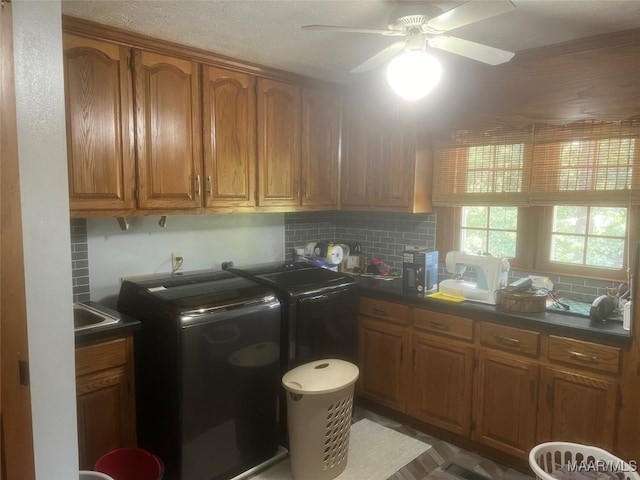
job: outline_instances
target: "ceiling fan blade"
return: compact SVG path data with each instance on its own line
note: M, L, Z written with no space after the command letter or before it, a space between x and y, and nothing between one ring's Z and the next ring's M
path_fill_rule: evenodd
M374 55L358 66L351 70L351 73L359 73L370 70L380 65L391 58L396 54L405 48L405 41L397 41L382 50Z
M470 1L443 13L431 19L427 23L428 27L438 32L445 32L451 30L514 10L516 6L509 0L481 1Z
M515 54L515 53L488 46L480 43L473 42L455 37L443 36L438 36L429 40L429 46L438 49L463 56L475 60L492 65L498 65L509 61Z
M343 26L327 25L306 25L301 27L302 29L309 30L316 30L331 31L353 33L378 34L388 36L400 36L404 33L397 31L389 30L371 29L359 28Z

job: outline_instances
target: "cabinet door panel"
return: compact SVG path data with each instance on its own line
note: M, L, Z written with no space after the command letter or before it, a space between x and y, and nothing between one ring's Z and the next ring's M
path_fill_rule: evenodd
M128 399L128 392L129 386L127 376L123 369L116 369L112 371L104 372L100 375L95 375L88 379L78 378L78 396L77 401L80 468L87 469L92 469L97 459L105 453L124 446L134 446L134 436L131 431L133 420L127 414L129 410Z
M465 436L469 434L470 425L473 358L473 347L446 343L441 339L413 333L411 388L408 403L409 413L426 422Z
M336 207L338 203L339 161L338 155L339 139L339 97L333 92L304 89L302 99L302 205Z
M203 110L205 179L206 185L205 206L255 206L256 124L255 77L249 75L213 67L205 66L203 72Z
M132 187L134 174L131 96L131 75L128 66L130 49L118 45L64 34L64 60L69 190L71 210L125 210L133 207Z
M375 205L381 207L396 207L406 209L412 204L414 174L415 152L415 122L405 120L403 112L399 112L395 115L387 115L382 130L382 145L380 158L376 168L376 192ZM424 178L425 182L430 180Z
M137 51L135 55L135 91L139 201L139 208L193 208L199 206L202 186L201 172L199 102L197 64L176 58Z
M266 79L258 79L258 152L259 204L271 206L291 206L299 204L300 183L299 178L300 150L300 89L296 86Z
M406 374L408 334L406 329L378 322L362 321L359 342L361 374L360 379L360 390L363 396L367 397L379 403L401 411L405 411Z
M508 357L504 357L481 350L479 354L479 365L476 384L473 439L517 457L526 458L530 450L536 443L536 410L538 379L538 365L534 362L516 360Z
M348 207L362 207L373 206L374 198L372 183L374 178L373 166L377 165L380 154L381 127L379 114L369 101L356 97L349 99L345 109L344 137L344 154L342 159L341 200L341 205Z
M615 430L615 413L617 406L617 387L615 383L586 376L545 367L542 372L543 387L540 397L539 441L564 441L594 445L610 451L612 449Z

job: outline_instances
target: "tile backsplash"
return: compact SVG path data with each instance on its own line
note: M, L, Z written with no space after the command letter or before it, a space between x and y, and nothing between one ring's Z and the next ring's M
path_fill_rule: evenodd
M363 253L371 258L380 257L391 267L401 270L402 264L402 255L405 245L414 245L427 248L431 250L435 248L436 229L436 214L399 214L368 212L332 212L294 212L284 214L285 242L285 258L290 260L293 255L293 247L304 247L308 242L321 241L357 242L361 244ZM86 219L71 219L71 239L73 302L90 300L90 286ZM606 289L612 285L608 281L556 275L548 275L560 297L581 301L590 302L598 296L606 293ZM439 278L451 278L442 265L446 252L442 252ZM510 281L526 276L530 273L511 270Z
M380 257L393 268L402 269L402 253L405 245L414 245L427 248L431 250L435 249L436 227L436 214L399 214L368 212L296 212L285 214L285 258L291 259L293 255L293 247L301 247L313 241L357 242L361 244L363 253L371 258ZM553 284L558 296L591 303L597 296L606 294L606 289L613 284L608 281L556 275L547 275ZM526 276L531 273L512 270L509 274L509 282ZM443 263L445 252L441 252L441 267L439 273L439 278L452 278L444 268Z
M86 301L90 299L89 265L88 254L87 227L86 219L71 219L71 229L70 227L71 243L72 271L73 293L73 302Z

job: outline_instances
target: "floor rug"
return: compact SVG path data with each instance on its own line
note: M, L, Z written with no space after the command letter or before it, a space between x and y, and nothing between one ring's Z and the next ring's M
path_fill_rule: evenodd
M428 444L366 419L363 419L355 423L351 427L347 466L344 472L335 479L339 480L386 480L398 470L431 447ZM255 480L292 480L290 469L290 461L286 459L251 478Z

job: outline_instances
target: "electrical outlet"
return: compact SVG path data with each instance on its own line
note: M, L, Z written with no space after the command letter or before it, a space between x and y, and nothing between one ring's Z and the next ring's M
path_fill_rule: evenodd
M182 253L178 252L172 252L171 254L171 258L172 272L175 272L182 268L184 258L183 257Z

